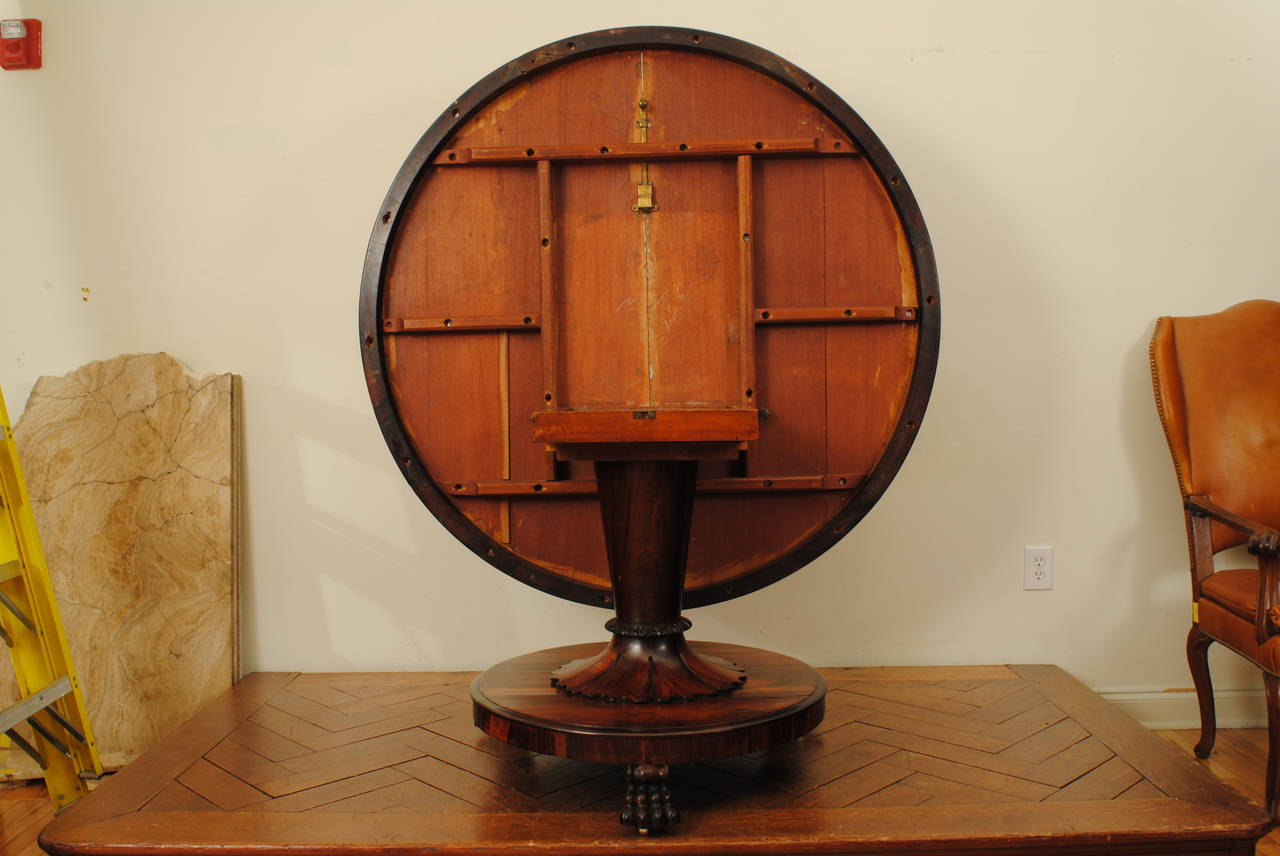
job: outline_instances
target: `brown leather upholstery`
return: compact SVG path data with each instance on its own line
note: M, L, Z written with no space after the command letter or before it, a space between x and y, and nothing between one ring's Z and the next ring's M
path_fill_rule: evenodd
M1261 648L1257 645L1253 621L1244 619L1214 602L1207 599L1201 599L1199 610L1199 623L1202 630L1216 640L1255 662L1261 667L1274 674L1280 670L1280 637L1272 637Z
M1252 622L1256 611L1259 582L1259 571L1252 569L1234 569L1219 571L1206 578L1201 585L1202 599L1211 599L1237 615Z
M1159 319L1151 351L1157 403L1184 496L1200 493L1235 513L1273 528L1280 525L1280 302L1257 300L1242 303L1214 315ZM1215 522L1212 531L1213 549L1217 551L1244 542L1247 537Z

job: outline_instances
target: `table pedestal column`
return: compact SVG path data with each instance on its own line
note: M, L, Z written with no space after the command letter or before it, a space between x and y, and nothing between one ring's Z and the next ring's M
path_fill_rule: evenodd
M698 461L672 460L638 460L634 461L597 461L595 466L616 615L605 626L614 636L600 654L565 664L551 673L551 684L575 695L638 703L688 699L730 692L747 680L744 670L723 660L694 652L683 636L692 623L680 615Z

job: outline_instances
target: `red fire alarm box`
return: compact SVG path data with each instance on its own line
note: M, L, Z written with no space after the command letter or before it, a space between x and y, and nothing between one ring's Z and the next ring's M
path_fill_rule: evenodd
M42 67L41 26L40 19L0 19L0 68L7 70L30 69L38 69Z

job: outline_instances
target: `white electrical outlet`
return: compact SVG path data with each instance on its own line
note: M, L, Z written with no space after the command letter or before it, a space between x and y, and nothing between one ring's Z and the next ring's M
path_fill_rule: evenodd
M1024 590L1051 590L1053 586L1053 548L1048 546L1040 547L1024 547Z

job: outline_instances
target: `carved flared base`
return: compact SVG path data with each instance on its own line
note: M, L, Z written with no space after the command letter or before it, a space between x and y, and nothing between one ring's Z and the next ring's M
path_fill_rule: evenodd
M574 660L551 672L551 685L572 694L593 698L641 703L662 702L711 696L732 691L742 686L747 678L745 671L734 664L718 658L699 654L689 647L681 632L669 635L645 637L615 635L606 648L594 657Z

